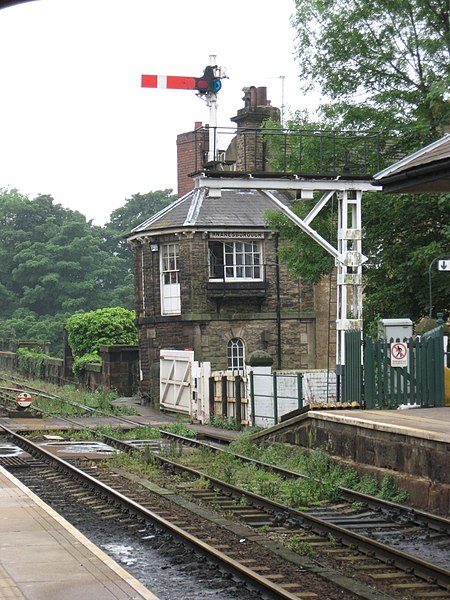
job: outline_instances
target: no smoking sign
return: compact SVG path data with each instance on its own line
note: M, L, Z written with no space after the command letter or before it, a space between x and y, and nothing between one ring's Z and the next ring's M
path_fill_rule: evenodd
M408 349L406 344L401 342L392 342L390 350L391 360L391 367L407 367L408 359Z

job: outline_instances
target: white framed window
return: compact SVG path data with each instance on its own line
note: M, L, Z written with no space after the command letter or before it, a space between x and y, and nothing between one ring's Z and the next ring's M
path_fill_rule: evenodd
M239 338L233 338L228 342L227 349L227 354L228 368L235 370L242 370L245 365L245 348L243 340Z
M168 243L161 245L160 256L161 292L161 314L166 315L181 314L181 303L179 273L179 243Z
M255 280L262 281L263 277L262 264L262 244L261 240L229 240L225 241L213 240L209 242L209 277L213 280L232 281Z

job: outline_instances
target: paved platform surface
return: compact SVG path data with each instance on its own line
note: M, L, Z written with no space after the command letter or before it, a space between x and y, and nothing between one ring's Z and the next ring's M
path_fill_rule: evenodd
M0 466L0 599L8 600L159 600L154 595L110 558Z
M400 410L361 410L357 409L345 410L323 410L311 411L307 414L312 418L339 422L368 429L390 432L394 434L405 435L430 440L450 443L450 407L442 407L438 408L419 408Z

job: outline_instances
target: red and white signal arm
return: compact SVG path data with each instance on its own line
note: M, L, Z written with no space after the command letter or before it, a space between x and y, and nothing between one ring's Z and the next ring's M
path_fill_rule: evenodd
M19 409L24 409L29 407L32 403L32 398L29 394L24 392L24 393L19 394L17 398L17 404Z
M393 367L408 367L408 348L406 343L400 342L392 342L390 347L391 365Z

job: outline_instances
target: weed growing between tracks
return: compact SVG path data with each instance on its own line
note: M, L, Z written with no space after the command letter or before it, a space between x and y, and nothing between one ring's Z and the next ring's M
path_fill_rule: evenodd
M113 468L122 469L123 471L144 477L154 482L160 481L162 477L162 473L161 469L153 458L151 454L145 456L140 452L136 452L132 454L120 453L100 463L100 465L108 469Z
M40 431L35 434L29 433L30 438L36 437L41 438L46 434L57 436L69 441L92 441L97 439L102 436L107 436L122 440L145 440L160 439L160 429L186 437L195 438L197 434L189 429L182 423L175 423L162 426L158 429L150 426L142 426L130 429L120 429L107 425L94 427L95 431L88 429L77 429L73 427L66 430L62 430Z
M315 554L314 550L310 543L303 541L299 535L291 535L285 542L285 546L291 550L302 556L306 556L313 557Z
M243 463L230 452L214 453L204 448L181 455L178 460L184 464L204 471L211 476L294 508L302 509L325 502L338 500L340 496L339 487L345 487L364 492L391 501L402 501L406 499L406 493L395 486L393 477L389 474L385 475L379 486L374 478L365 477L361 478L354 469L336 465L323 450L314 450L304 453L292 447L281 444L271 444L264 447L255 446L243 436L229 446L231 450L247 456L301 473L307 477L284 480L279 475L259 468L252 464Z

